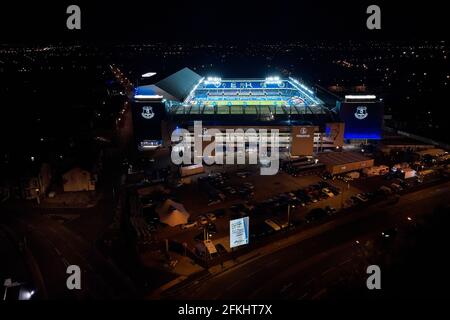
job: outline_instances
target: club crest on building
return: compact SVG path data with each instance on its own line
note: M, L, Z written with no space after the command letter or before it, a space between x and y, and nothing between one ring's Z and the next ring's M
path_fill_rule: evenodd
M142 108L142 112L141 114L144 119L152 119L154 117L154 113L152 109L153 108L149 106L145 106Z
M357 119L361 120L365 119L368 115L367 111L367 107L365 106L358 106L356 109L356 110L355 114L354 114Z
M300 134L302 135L306 135L307 133L307 128L303 127L300 129Z

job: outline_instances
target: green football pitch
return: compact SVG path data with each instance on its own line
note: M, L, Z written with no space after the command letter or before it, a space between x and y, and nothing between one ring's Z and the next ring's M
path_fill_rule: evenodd
M261 101L249 100L221 100L219 101L206 101L205 100L204 105L209 106L268 106L266 105L273 106L277 106L288 105L287 101L283 100L265 100Z

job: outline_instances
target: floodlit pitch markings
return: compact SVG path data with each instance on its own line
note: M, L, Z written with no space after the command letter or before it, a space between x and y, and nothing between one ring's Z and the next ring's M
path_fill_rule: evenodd
M193 102L194 105L204 105L209 107L220 106L226 106L230 107L235 106L264 106L268 105L277 106L288 105L287 101L283 100L266 100L262 101L248 100L228 100L210 101L206 101L202 102L199 100Z
M315 96L311 90L301 83L294 79L282 80L278 77L269 77L265 80L223 80L219 78L212 78L202 79L193 89L184 102L185 105L204 105L208 106L225 105L231 106L234 105L256 105L269 104L276 105L278 104L287 106L316 105L322 103Z

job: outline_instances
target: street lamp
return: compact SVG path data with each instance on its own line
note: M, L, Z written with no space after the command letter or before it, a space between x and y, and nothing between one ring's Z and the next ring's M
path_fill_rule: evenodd
M38 206L40 203L40 189L38 188L35 189L36 195L36 199Z
M6 301L8 288L17 287L15 286L20 286L24 283L16 282L12 282L12 279L10 278L6 279L5 278L4 283L5 291L4 292L3 301Z
M287 225L288 229L290 225L290 219L291 207L294 208L295 208L295 205L288 204L288 214L287 218L288 220L287 219L288 227Z

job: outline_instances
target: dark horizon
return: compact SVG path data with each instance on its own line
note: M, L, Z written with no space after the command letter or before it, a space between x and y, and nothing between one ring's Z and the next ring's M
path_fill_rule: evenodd
M101 43L140 41L204 41L221 42L232 41L236 42L259 41L295 41L319 39L327 40L334 39L372 40L391 39L430 39L441 40L447 38L445 9L442 3L426 6L416 4L376 3L381 9L382 30L367 30L366 25L366 8L373 2L365 1L358 3L332 3L322 0L306 3L302 2L284 1L266 4L251 1L244 4L235 2L219 3L201 1L194 4L175 1L152 3L127 2L126 5L101 1L94 3L84 1L41 4L43 3L8 3L3 5L0 20L1 35L0 42L17 44L61 41L64 42L77 41ZM81 9L81 30L74 31L66 29L66 8L71 4L78 4Z

